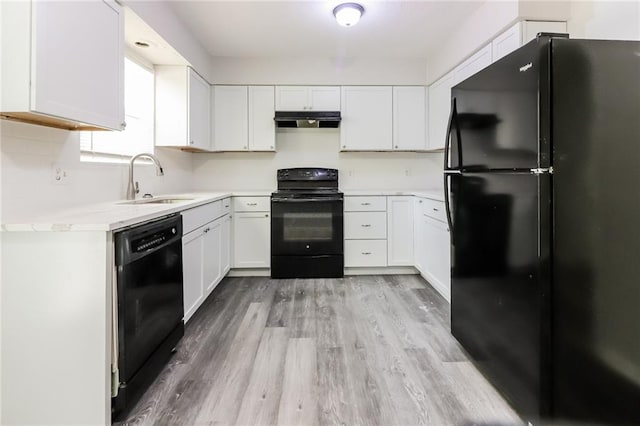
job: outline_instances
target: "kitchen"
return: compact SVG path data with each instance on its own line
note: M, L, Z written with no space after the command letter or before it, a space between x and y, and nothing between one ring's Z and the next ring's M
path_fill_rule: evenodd
M404 58L355 58L345 62L337 75L334 60L323 58L286 58L275 61L258 57L240 58L227 57L211 58L198 41L166 4L134 3L130 7L182 54L195 69L215 84L338 85L429 85L514 23L523 19L564 20L572 37L638 39L637 5L632 3L606 3L590 2L545 8L527 3L486 3L469 14L461 31L440 42L441 46L425 66L424 61ZM197 191L270 194L276 187L275 171L281 168L307 166L331 167L340 170L340 188L348 194L352 191L425 191L439 189L442 183L442 153L390 152L340 152L340 131L333 129L298 129L294 130L278 130L275 152L250 152L198 154L166 149L156 149L165 171L164 177L155 177L151 166L139 177L142 193L173 194ZM78 133L43 127L2 121L2 223L10 223L35 213L123 199L127 181L127 166L83 163L78 159ZM57 166L66 172L61 185L51 183ZM372 8L368 16L375 16ZM8 392L3 388L3 399Z

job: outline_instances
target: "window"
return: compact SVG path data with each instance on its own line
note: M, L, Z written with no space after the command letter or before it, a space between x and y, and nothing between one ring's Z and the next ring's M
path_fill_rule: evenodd
M103 131L81 132L80 139L81 161L98 161L103 162L128 160L131 156L141 152L153 152L154 144L154 76L152 70L135 62L129 58L125 58L124 78L125 94L125 114L126 128L122 131Z

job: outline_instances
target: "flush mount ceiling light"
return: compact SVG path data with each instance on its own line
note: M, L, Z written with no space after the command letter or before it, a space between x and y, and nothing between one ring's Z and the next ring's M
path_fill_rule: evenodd
M364 8L360 4L354 3L344 3L337 6L333 9L333 13L337 22L341 25L347 27L353 26L357 24L361 17L364 12Z

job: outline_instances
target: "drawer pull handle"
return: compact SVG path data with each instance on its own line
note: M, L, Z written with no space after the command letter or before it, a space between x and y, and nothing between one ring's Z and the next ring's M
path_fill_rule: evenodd
M367 227L371 227L371 224L363 224L360 226L367 228Z
M257 203L247 203L248 206L257 206Z
M368 206L372 204L368 202L367 202L361 203L362 206Z
M433 208L433 211L437 211L435 212L440 211L436 208Z
M361 252L362 255L370 255L373 253L369 252Z

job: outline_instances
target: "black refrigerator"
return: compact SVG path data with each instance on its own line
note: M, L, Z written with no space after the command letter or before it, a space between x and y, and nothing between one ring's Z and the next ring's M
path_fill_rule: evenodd
M640 423L640 42L569 39L561 35L540 35L534 40L452 88L452 108L445 150L445 197L451 235L451 331L481 371L526 420L550 419L604 423Z

